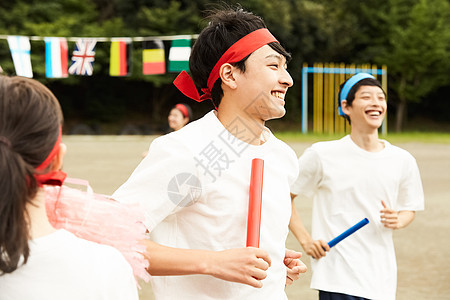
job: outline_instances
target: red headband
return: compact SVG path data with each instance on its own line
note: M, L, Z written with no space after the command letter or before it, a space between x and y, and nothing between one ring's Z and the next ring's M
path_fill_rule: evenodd
M50 163L54 157L55 157L59 150L62 136L62 129L60 126L59 131L59 132L57 140L53 148L45 160L37 167L36 166L36 171L42 171L49 166Z
M45 174L36 174L34 175L37 181L39 186L41 186L44 184L57 185L61 186L67 175L61 171L55 171ZM56 142L53 148L50 153L47 157L36 169L37 172L43 171L49 166L53 159L59 152L62 135L62 129L60 126L58 137Z
M278 42L274 36L265 27L254 31L241 38L230 47L221 57L212 69L207 81L207 88L202 88L201 90L204 94L200 96L194 83L190 76L184 71L181 72L174 81L174 85L186 96L198 102L201 102L208 99L211 99L211 92L214 85L217 80L220 77L219 72L221 66L226 63L235 63L240 61L261 47L272 42Z
M188 110L185 105L181 104L176 104L175 108L177 108L182 113L185 118L188 118L189 116Z

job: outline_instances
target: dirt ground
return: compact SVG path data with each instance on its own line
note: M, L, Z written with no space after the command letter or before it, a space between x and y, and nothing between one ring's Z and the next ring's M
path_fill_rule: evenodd
M408 228L395 232L394 237L396 249L398 268L398 280L397 299L401 300L422 299L450 299L450 256L447 252L450 247L450 210L447 202L450 202L450 144L405 143L396 145L409 151L417 160L421 173L425 195L425 211L418 213L414 222ZM140 161L142 153L146 150L154 137L146 136L64 136L63 141L68 147L64 169L71 177L87 179L97 193L112 194L128 177ZM300 279L286 289L289 299L317 299L317 292L309 288L311 273L309 269ZM309 228L311 221L311 203L297 200L296 205L300 215ZM150 284L143 283L140 293L141 299L149 300L153 299ZM307 143L289 143L299 156L311 144ZM286 247L297 250L302 250L298 243L293 236L289 235ZM306 255L303 260L309 267L309 259Z

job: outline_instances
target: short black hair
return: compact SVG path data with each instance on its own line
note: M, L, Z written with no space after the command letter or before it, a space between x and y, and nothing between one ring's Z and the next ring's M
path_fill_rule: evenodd
M236 42L243 37L252 32L262 28L267 28L262 18L253 14L254 13L244 11L240 6L236 8L228 8L211 11L207 19L209 22L207 27L203 29L193 47L189 61L189 67L193 80L197 87L203 88L207 87L207 80L213 68L223 54ZM222 82L219 78L215 83L211 92L213 104L218 107L223 96L223 91L221 87ZM277 41L267 44L277 52L286 57L286 61L290 60L291 56ZM245 73L245 62L251 54L233 65Z
M349 91L346 98L347 104L348 106L352 106L352 103L355 97L356 92L358 91L361 86L376 86L380 88L383 92L385 95L385 92L381 84L377 79L370 78L366 78L359 81L355 84L352 87ZM341 92L345 84L350 78L340 85L340 87L338 95L338 107L341 107ZM344 118L351 124L351 122L349 116L345 115L341 116Z

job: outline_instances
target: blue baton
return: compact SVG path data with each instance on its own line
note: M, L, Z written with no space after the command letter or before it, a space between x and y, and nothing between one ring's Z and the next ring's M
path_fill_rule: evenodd
M365 218L359 222L345 231L341 234L330 241L328 244L330 248L334 246L341 241L361 228L369 223L369 219Z

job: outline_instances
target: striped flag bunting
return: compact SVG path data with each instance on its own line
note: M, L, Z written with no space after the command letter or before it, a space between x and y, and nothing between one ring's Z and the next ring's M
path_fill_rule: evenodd
M93 72L93 65L95 58L95 52L96 40L88 38L89 39L79 39L76 43L75 48L72 55L72 63L69 69L69 73L73 75L92 76Z
M16 75L33 78L31 59L31 46L30 41L45 41L45 74L47 78L66 78L70 75L92 76L96 52L96 46L98 42L110 42L110 61L109 72L110 76L126 76L131 75L133 42L142 42L142 71L144 75L164 74L168 72L178 72L189 69L189 59L191 51L191 40L199 36L194 34L190 35L157 36L151 37L122 37L118 38L104 37L68 37L16 36L0 34L0 39L7 39L15 69ZM68 62L68 42L75 42L70 62ZM168 56L164 46L165 41L172 41ZM166 59L170 60L166 67ZM0 66L0 73L4 72Z
M45 63L46 77L51 78L64 78L68 77L68 50L67 41L65 38L53 37L47 37L44 39L45 43Z
M187 71L189 70L189 58L191 50L190 43L191 41L188 39L178 39L172 41L171 46L169 53L169 72L179 72L184 70Z
M164 74L166 72L165 61L165 55L164 46L162 40L156 40L152 41L143 41L143 74L146 75Z
M21 76L32 78L33 76L30 53L31 45L28 37L22 36L8 36L7 39L10 49L15 69L16 75Z
M131 74L131 62L132 40L130 39L122 38L120 39L116 39L112 40L111 44L110 65L110 76L127 76Z

